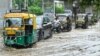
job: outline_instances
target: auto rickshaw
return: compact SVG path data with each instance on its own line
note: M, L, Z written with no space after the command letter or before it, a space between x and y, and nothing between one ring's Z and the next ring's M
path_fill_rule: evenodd
M17 11L19 12L15 12L12 10L13 11L9 11L11 12L4 15L4 30L3 34L4 44L7 46L16 46L14 47L19 46L27 47L31 46L38 41L37 35L36 24L36 16L27 12L22 12L22 9L21 12Z

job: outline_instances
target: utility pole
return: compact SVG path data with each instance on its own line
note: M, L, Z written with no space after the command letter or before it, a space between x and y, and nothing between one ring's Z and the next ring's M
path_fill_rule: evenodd
M78 10L78 6L79 8L77 0L75 0L73 3L73 14L74 16L73 17L76 25L77 16Z

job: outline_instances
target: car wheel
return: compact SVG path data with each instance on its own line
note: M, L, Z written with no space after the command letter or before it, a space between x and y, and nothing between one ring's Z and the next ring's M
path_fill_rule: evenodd
M69 26L67 32L68 32L72 30L72 26Z
M88 24L83 24L82 27L83 29L87 29L88 28Z
M50 32L49 38L51 38L53 34L52 29Z
M39 37L38 35L38 41L42 40L44 35L43 31L41 30L40 29L38 33Z
M78 24L75 24L75 29L79 28L78 27Z

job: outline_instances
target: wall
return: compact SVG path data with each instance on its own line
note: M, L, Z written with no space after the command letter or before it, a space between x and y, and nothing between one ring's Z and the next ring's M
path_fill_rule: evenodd
M8 10L10 9L11 5L11 0L0 0L0 18L3 18L3 16L7 11Z
M11 0L0 0L0 30L3 26L3 17L4 15L7 11L8 10L11 8Z

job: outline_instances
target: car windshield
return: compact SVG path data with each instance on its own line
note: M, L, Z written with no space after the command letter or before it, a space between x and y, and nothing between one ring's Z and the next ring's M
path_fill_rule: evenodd
M79 14L78 19L84 19L86 17L82 15L80 15Z
M5 27L21 27L22 23L22 19L20 18L7 18L7 20L5 22Z
M65 10L65 13L71 13L71 11L69 10Z
M42 25L42 18L41 17L37 17L36 19L37 25Z

